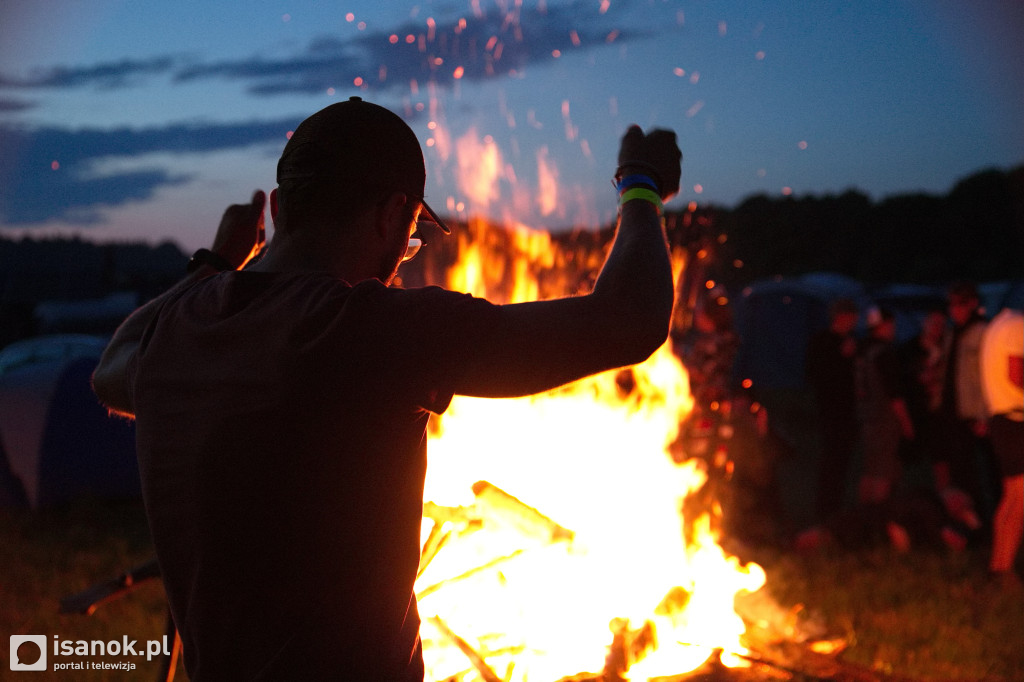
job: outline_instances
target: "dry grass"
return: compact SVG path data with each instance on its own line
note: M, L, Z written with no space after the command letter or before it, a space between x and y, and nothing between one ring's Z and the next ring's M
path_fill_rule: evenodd
M949 555L921 552L900 555L885 549L859 553L834 551L808 556L766 549L749 558L762 564L768 572L768 592L785 610L800 605L831 632L849 640L841 660L883 678L887 675L914 680L1024 680L1024 594L997 593L986 586L982 552ZM58 614L59 599L147 560L152 554L142 507L138 502L114 503L84 502L59 510L36 514L0 512L0 624L6 633L59 635L62 640L158 639L164 631L164 601L159 581L147 582L122 599L102 605L93 616ZM156 667L141 658L135 671L88 671L35 673L32 680L154 680ZM0 636L4 657L0 670L7 671L8 638ZM65 660L120 660L73 657L61 657ZM178 680L186 679L179 666Z

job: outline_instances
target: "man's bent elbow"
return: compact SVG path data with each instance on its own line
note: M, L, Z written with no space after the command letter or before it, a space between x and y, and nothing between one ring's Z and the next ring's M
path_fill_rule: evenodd
M625 326L628 338L622 346L627 356L623 365L632 365L644 362L664 344L669 335L671 312L670 308L668 313L652 315L643 320L632 320Z
M101 403L113 415L130 418L134 418L134 412L124 379L123 373L114 371L101 363L94 371L91 380L92 388Z

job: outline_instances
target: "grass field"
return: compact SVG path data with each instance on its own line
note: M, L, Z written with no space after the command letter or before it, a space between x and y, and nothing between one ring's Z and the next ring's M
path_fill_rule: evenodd
M984 558L979 551L952 555L929 553L896 554L886 548L857 554L835 550L807 556L773 550L756 551L749 556L767 569L769 594L782 608L803 613L848 642L841 660L881 680L889 676L905 680L1024 680L1024 594L995 592L985 584ZM137 502L109 503L85 502L39 514L0 512L0 634L44 634L64 640L148 640L162 637L165 615L162 588L157 580L146 582L122 599L103 604L92 616L58 614L59 598L118 574L152 556L142 506ZM142 658L128 658L137 668L129 672L119 670L34 673L25 680L154 680L157 665ZM8 672L9 637L0 636L3 658L0 679L22 679L22 675ZM60 660L99 660L72 656ZM178 680L187 679L179 665ZM101 660L119 660L115 655Z

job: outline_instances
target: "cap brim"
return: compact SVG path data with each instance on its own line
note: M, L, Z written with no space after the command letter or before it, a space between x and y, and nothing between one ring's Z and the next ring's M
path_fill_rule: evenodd
M429 206L425 200L420 199L423 208L430 217L431 221L435 223L444 234L451 234L451 231L444 222L433 209Z

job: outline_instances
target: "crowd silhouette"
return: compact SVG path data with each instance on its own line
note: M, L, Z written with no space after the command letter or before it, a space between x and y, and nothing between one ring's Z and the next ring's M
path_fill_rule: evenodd
M684 430L686 456L704 456L712 470L722 458L722 436L732 439L728 468L733 484L716 492L725 497L727 531L745 539L777 541L803 551L817 551L831 545L854 549L887 544L898 551L927 547L945 551L973 550L988 553L991 580L1002 589L1020 590L1022 582L1014 569L1024 523L1024 415L1020 372L1024 316L1008 307L989 321L974 283L957 281L948 288L946 304L919 311L914 335L899 341L894 312L841 297L831 302L828 325L807 340L804 393L817 432L813 442L813 508L810 519L789 520L779 500L778 462L791 446L772 427L773 418L729 367L739 340L727 312L710 300L699 303L692 328L676 338L676 349L688 370L696 407ZM765 534L765 516L772 518L771 531Z

